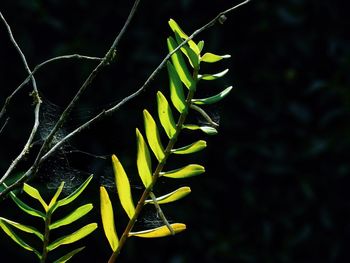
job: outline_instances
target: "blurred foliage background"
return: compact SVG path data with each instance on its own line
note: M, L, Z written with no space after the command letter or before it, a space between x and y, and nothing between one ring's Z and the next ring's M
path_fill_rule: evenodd
M345 1L288 0L282 1L253 0L250 4L230 14L224 25L218 25L200 35L197 40L205 39L205 50L221 54L232 54L232 59L203 68L214 73L229 67L229 75L218 81L202 85L201 96L212 94L231 84L235 87L234 92L221 103L209 109L209 113L220 122L219 136L206 138L209 145L205 151L188 159L176 158L170 166L176 166L192 161L203 162L207 169L206 175L184 181L162 181L159 185L159 194L180 185L190 185L193 192L189 197L164 208L171 221L185 222L188 227L187 231L172 238L153 240L130 239L121 256L121 262L231 262L244 263L267 262L295 263L328 262L346 262L350 259L348 248L350 233L350 195L349 191L350 157L350 49L348 5ZM169 18L175 19L187 33L191 33L222 11L239 1L143 1L132 24L117 51L117 61L101 73L93 83L59 136L63 135L101 110L138 89L167 53L166 39L171 33L167 24ZM122 26L132 5L131 1L93 0L60 1L54 0L1 0L0 8L13 30L14 35L32 67L53 56L76 53L93 56L103 56ZM81 202L92 201L97 209L88 221L98 220L98 184L108 185L113 194L112 173L109 156L114 152L120 157L130 176L135 196L141 191L135 168L135 127L143 127L141 110L146 107L155 113L155 91L168 89L167 73L163 71L143 94L123 107L115 115L100 122L78 136L46 163L37 179L33 183L50 190L62 180L68 181L67 193L78 184L90 173L95 173L95 184L89 186L90 191ZM57 117L94 66L93 62L66 61L48 65L37 74L37 82L44 101L39 140L45 136ZM30 131L33 119L31 100L28 94L31 89L29 85L12 103L8 114L9 122L0 137L0 170L2 174L21 149ZM9 40L5 27L0 25L0 104L22 81L26 75L19 57ZM72 261L105 262L111 253L101 230L87 238L88 247ZM18 262L35 262L35 257L22 250L2 233L0 240L1 256L12 257ZM0 204L0 214L22 222L26 217L7 200ZM158 223L153 210L146 210L137 227L146 228ZM121 232L126 220L122 211L118 209L117 224ZM17 171L24 169L32 161L30 156ZM96 158L82 152L108 157L106 159ZM183 134L183 142L189 139L190 134ZM118 206L117 198L114 194L114 203Z

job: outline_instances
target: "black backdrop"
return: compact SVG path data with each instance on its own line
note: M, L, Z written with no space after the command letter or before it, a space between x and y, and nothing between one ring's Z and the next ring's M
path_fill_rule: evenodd
M179 182L161 182L159 189L174 189L175 185L190 185L194 193L176 204L166 206L165 211L171 220L187 223L188 231L171 238L156 240L130 239L121 255L121 262L243 262L347 262L350 228L348 178L350 174L349 78L350 54L348 32L350 22L345 1L288 0L284 1L253 0L250 4L231 14L223 26L216 26L197 37L205 40L205 49L214 53L231 54L231 59L207 68L211 72L230 68L227 76L200 91L203 95L215 93L227 85L235 86L231 95L217 106L209 108L210 114L220 122L219 136L206 138L209 146L203 153L193 156L193 161L202 162L206 165L207 175ZM61 136L96 113L139 88L148 76L166 54L166 37L171 33L166 22L172 17L189 33L200 27L219 12L233 5L237 1L214 1L182 0L178 1L143 1L117 52L117 61L98 76L72 115ZM131 7L131 1L101 1L81 0L77 1L37 0L14 1L2 0L0 6L29 62L33 66L53 56L75 53L94 56L103 56L121 27ZM139 193L139 182L135 173L135 127L143 127L141 109L147 108L154 112L156 89L167 90L167 73L163 71L152 84L150 88L111 117L100 122L76 138L44 166L40 175L33 183L51 189L61 180L68 181L68 187L74 187L90 173L95 173L94 180L78 203L91 202L98 208L98 184L110 185L113 202L119 206L110 182L112 174L110 161L92 157L77 150L99 155L118 154L129 171L135 195ZM66 61L49 65L37 74L38 85L44 99L41 129L37 140L46 135L58 115L93 67L94 62ZM2 174L21 148L31 128L33 116L28 86L12 103L9 112L10 120L0 138L0 169ZM25 72L18 55L9 41L5 28L1 23L0 30L0 104L24 78ZM100 230L87 238L87 248L71 261L105 262L111 252ZM35 262L35 257L25 252L20 256L18 247L2 233L0 241L1 257L13 256L16 262ZM7 200L0 204L1 215L20 221L27 219ZM137 227L150 227L157 219L150 210L145 212ZM119 232L125 223L125 215L117 208L117 220ZM84 222L90 222L99 216L97 208ZM173 162L184 164L184 160L179 158ZM18 170L26 168L26 161ZM80 221L72 229L80 226Z

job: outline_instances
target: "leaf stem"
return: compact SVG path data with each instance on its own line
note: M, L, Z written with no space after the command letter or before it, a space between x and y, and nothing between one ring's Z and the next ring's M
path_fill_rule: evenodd
M162 220L169 230L172 235L175 235L175 232L173 228L169 223L164 214L160 206L157 201L156 197L153 192L149 192L151 193L149 194L153 201L153 203L156 209L158 214Z

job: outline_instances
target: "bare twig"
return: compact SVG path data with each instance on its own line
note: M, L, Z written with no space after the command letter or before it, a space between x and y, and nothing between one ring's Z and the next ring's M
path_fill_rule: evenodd
M6 112L8 106L10 102L17 93L30 81L32 76L41 68L46 65L53 62L62 60L71 59L83 59L97 61L102 61L103 58L94 57L86 56L78 54L73 54L71 55L65 55L52 58L45 61L37 65L24 81L7 97L3 106L0 112L0 119L3 117Z
M247 0L226 10L221 12L206 24L195 31L176 48L166 56L138 90L123 99L113 107L102 111L94 117L77 128L63 138L47 151L46 152L42 146L42 150L38 155L34 163L21 178L9 186L0 193L0 198L5 197L9 192L30 179L33 174L35 174L40 165L44 161L58 149L68 140L82 131L90 127L92 124L113 113L129 101L136 97L140 94L149 86L151 82L159 73L171 56L187 43L199 34L218 23L222 24L226 18L226 15L251 1ZM87 88L84 85L89 85L96 75L109 60L107 58L113 59L116 45L117 45L120 38L118 35L107 53L104 59L95 69L88 78L82 87ZM139 1L136 0L126 23L128 25L128 20L132 18L133 14L136 10ZM48 140L49 136L46 140L47 144L45 148L48 146L48 142L53 140ZM60 119L57 124L61 125L64 121L60 124ZM120 33L124 33L123 28ZM75 102L73 98L73 103L75 106ZM67 117L63 116L63 120ZM57 132L58 128L57 129L53 134ZM80 96L78 93L78 100Z
M157 67L151 74L140 88L135 92L124 98L118 103L114 106L108 109L102 111L94 117L67 135L63 138L44 155L41 161L45 160L68 140L82 131L88 128L94 123L107 116L112 114L125 104L142 93L150 84L151 82L161 70L165 65L169 58L189 41L202 32L212 26L219 22L221 17L225 15L239 7L249 2L251 0L247 0L235 6L220 13L213 19L208 23L197 30L186 39L176 48L171 52L165 56L165 57Z
M2 126L0 130L0 134L1 134L7 124L9 120L9 118L7 118Z
M31 94L33 98L35 106L34 113L34 124L28 139L21 152L15 159L11 164L6 172L0 181L0 186L8 176L15 168L17 165L24 157L28 152L31 144L33 140L39 126L39 118L40 106L41 102L38 91L36 81L29 67L25 56L13 36L11 29L9 25L4 17L0 11L0 17L7 29L10 39L20 56L22 60L26 70L31 76L32 83L33 87L33 91Z
M65 109L56 123L44 141L42 146L39 151L33 164L20 179L8 187L0 193L0 198L6 196L10 191L18 186L25 181L29 180L31 176L36 173L39 168L41 163L41 159L46 152L49 148L55 135L65 122L78 101L84 92L89 86L96 76L103 68L114 60L115 56L115 52L118 45L122 37L125 33L136 11L141 0L135 0L134 4L124 25L113 42L102 61L97 65L84 82L80 88L71 101ZM6 173L0 181L1 185L9 174L10 173ZM8 170L10 172L13 170L12 166L13 162ZM40 107L40 103L38 103L36 107ZM34 79L33 75L31 75L31 79ZM40 118L36 118L38 124L39 119ZM39 113L39 108L36 112ZM36 133L37 128L36 126L35 131ZM32 74L30 71L27 73ZM5 24L8 25L5 20ZM28 149L30 144L28 144Z

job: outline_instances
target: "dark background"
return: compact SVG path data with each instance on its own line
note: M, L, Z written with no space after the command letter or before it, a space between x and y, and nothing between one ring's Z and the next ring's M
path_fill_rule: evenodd
M205 175L181 181L166 180L159 183L158 193L184 185L191 185L192 195L176 203L163 206L171 222L186 222L188 230L174 237L155 240L130 239L121 255L121 262L237 262L241 263L260 262L306 263L319 262L349 262L348 246L350 233L349 199L350 151L350 77L349 73L350 59L348 4L344 1L289 0L281 1L254 0L249 4L230 14L224 25L218 25L201 34L196 40L205 39L205 50L220 54L231 54L232 59L203 68L209 72L217 72L229 67L230 71L222 80L203 84L201 95L213 94L230 85L235 87L231 95L207 111L221 123L218 136L206 138L209 147L202 153L169 161L169 168L193 162L204 163L207 171ZM126 35L118 48L117 61L98 76L59 135L63 135L101 110L138 89L167 53L166 39L171 33L167 24L168 18L174 18L188 34L206 23L218 13L239 2L236 1L216 1L183 0L179 1L143 1ZM2 0L0 8L13 30L14 35L32 67L49 58L60 55L76 53L94 56L103 56L122 26L131 7L131 1L112 1ZM136 175L135 160L136 148L134 127L143 127L141 110L146 107L155 115L155 92L160 89L166 93L168 83L166 71L162 71L146 92L126 105L121 110L82 133L46 163L39 176L32 184L45 189L53 189L62 179L67 182L66 194L91 173L95 174L94 179L77 203L93 202L97 210L71 227L72 231L85 223L96 221L101 225L98 215L98 185L108 185L115 206L120 207L112 183L112 172L109 156L113 153L118 155L128 172L135 196L141 193L140 182ZM94 66L94 62L66 61L49 65L37 74L38 86L44 100L42 119L37 145ZM29 93L32 87L28 86L15 99L9 109L10 120L0 138L0 170L2 174L21 149L30 131L33 119L33 110ZM0 29L0 105L26 76L23 66L2 23ZM111 252L100 228L86 239L87 248L71 261L106 262ZM35 257L21 249L2 233L0 241L1 257L13 258L14 262L35 262ZM27 218L7 200L0 204L1 215L22 222ZM158 224L154 211L147 208L137 227L148 228ZM125 214L116 207L119 234L126 222ZM178 144L193 140L191 133L185 133ZM30 164L31 156L18 168L19 172ZM82 151L101 156L108 156L106 160L76 151ZM62 247L52 254L53 258L67 249ZM53 194L52 190L45 193L48 199ZM27 224L39 221L29 218ZM206 137L199 133L198 138Z

